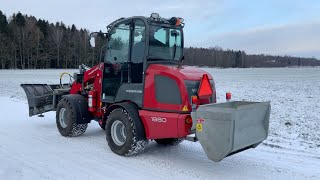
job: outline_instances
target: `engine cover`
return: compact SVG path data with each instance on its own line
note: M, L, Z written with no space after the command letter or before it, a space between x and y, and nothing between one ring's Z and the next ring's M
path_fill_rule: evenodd
M186 113L190 113L191 108L190 103L190 97L193 93L189 92L188 85L186 85L186 82L195 82L194 88L197 88L198 84L202 78L203 74L207 74L210 80L213 81L213 80L210 74L200 69L186 66L180 68L175 65L152 64L148 66L146 73L143 103L143 109L165 112Z

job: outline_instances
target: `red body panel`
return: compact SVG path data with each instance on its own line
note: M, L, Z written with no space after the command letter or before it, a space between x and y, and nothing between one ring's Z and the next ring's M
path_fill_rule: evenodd
M188 116L189 117L191 118L190 114L179 114L179 118L178 116L177 122L178 126L177 125L178 133L178 137L185 137L191 133L191 130L192 124L186 124L186 122L185 122Z
M82 84L75 82L74 81L69 92L71 94L77 94L82 91Z
M207 72L197 68L189 67L178 68L176 65L170 65L154 64L149 66L146 72L144 95L143 106L145 109L162 111L164 112L148 111L144 110L138 111L145 127L147 139L174 138L185 137L191 133L190 129L192 125L187 125L185 121L187 117L191 117L189 113L185 114L186 112L182 113L182 109L186 104L190 113L191 109L190 102L184 80L189 80L200 81L204 74L207 74L210 81L213 77ZM182 101L182 104L178 105L176 104L167 104L161 103L156 100L155 88L154 79L156 75L166 76L176 81L179 88ZM165 122L156 122L152 121L152 118L165 118L168 120ZM203 99L198 103L202 104L209 103L209 99ZM174 112L176 113L169 113Z
M169 65L153 64L147 67L145 81L143 105L142 109L146 109L138 111L144 126L147 139L176 138L185 137L190 134L191 125L186 123L186 119L190 117L191 106L184 80L198 81L202 79L203 74L207 74L210 80L212 79L211 75L204 71L193 67L187 67L179 68L175 65ZM88 90L95 99L90 102L94 103L90 110L94 117L102 119L103 113L101 106L102 81L103 75L104 64L102 63L85 72L83 81L85 90ZM179 88L182 102L182 104L168 104L157 102L156 97L154 79L156 75L166 76L176 81ZM70 94L76 94L83 91L81 84L75 82L71 87ZM184 106L188 106L188 110L183 110ZM93 84L93 86L88 86L89 84ZM202 104L207 102L201 102Z
M187 67L179 68L175 65L168 65L154 64L149 66L146 72L144 95L143 107L147 109L153 109L170 112L171 111L177 112L181 112L185 104L191 111L191 107L188 96L184 81L187 80L200 80L204 74L208 74L209 79L212 79L211 75L204 71L196 68L191 67ZM182 101L182 104L179 105L175 104L166 104L157 102L155 93L155 89L154 78L157 74L158 75L166 76L176 81L179 87Z
M186 114L170 113L160 112L148 111L144 110L140 110L139 113L145 129L146 137L148 139L174 138L182 137L186 137L190 133L189 128L187 130L185 127L185 119L190 115Z

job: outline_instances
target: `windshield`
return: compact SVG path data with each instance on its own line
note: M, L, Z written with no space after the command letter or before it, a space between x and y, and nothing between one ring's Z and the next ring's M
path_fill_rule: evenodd
M168 60L177 61L181 59L182 55L182 31L179 29L170 28L152 25L150 27L149 48L149 60Z

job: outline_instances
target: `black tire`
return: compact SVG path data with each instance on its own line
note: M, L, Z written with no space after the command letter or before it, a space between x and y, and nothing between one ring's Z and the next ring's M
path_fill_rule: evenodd
M65 99L61 99L58 104L56 112L56 121L57 127L61 135L67 137L74 137L82 135L86 130L88 125L89 124L77 124L75 115L76 113L69 101ZM62 120L59 119L61 114L63 114L65 120L66 121ZM61 113L63 111L65 112L63 113ZM65 113L67 114L64 115L64 113Z
M177 145L181 143L184 139L182 138L166 138L164 139L155 139L155 140L158 144L165 145Z
M118 109L115 109L110 113L106 122L106 139L111 150L118 155L127 156L133 155L143 151L148 142L146 139L138 141L137 132L135 132L135 122L132 118L136 118L140 121L140 117L135 113L129 114L125 109L121 108L116 108ZM125 135L126 137L122 139L122 144L117 143L114 139L115 135L112 135L113 130L112 129L113 124L117 124L115 123L121 124L124 130L122 131Z

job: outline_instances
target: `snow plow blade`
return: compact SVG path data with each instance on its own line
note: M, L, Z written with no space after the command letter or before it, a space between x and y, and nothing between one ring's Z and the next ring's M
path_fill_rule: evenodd
M236 101L234 102L230 102L215 104L200 105L194 114L193 112L194 129L196 129L196 136L204 150L208 158L216 162L220 161L226 157L248 149L257 147L262 141L266 139L268 135L270 111L271 109L270 102L254 102Z
M26 94L28 102L29 108L29 115L30 117L35 115L44 113L50 111L54 109L53 96L53 91L54 89L58 89L61 85L56 85L38 84L21 84L20 86L23 88Z

